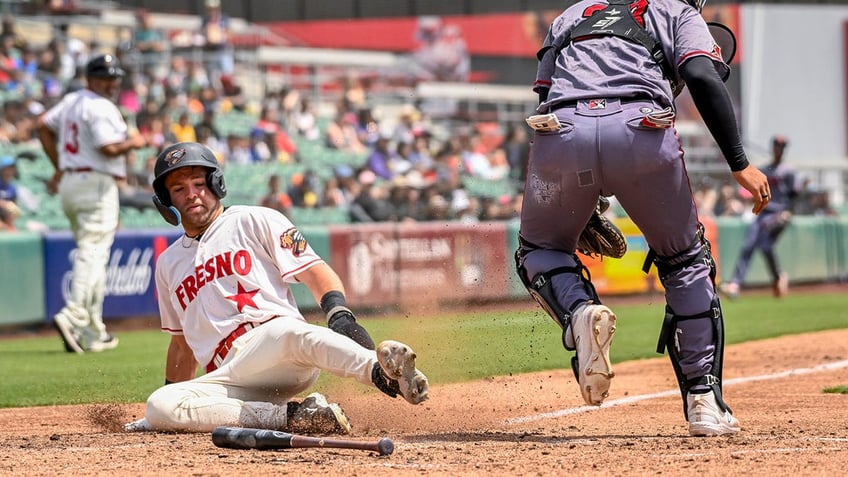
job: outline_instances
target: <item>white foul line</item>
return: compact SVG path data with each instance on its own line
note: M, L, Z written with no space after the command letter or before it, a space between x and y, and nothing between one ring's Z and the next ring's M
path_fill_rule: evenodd
M678 395L681 392L677 389L662 392L625 397L604 402L601 406L583 406L527 416L507 419L504 424L508 425L521 424L540 420L556 418L564 416L578 414L637 402L646 400ZM848 360L844 360L805 368L799 368L771 374L755 376L735 378L724 380L725 385L737 384L776 379L839 369L848 367Z

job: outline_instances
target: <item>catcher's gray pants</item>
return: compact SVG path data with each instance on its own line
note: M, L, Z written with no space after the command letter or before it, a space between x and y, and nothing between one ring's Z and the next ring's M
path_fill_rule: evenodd
M528 173L521 215L520 233L525 240L541 248L527 253L524 263L531 280L535 274L561 267L575 265L574 253L577 241L595 206L599 195L614 195L643 234L649 246L661 257L698 254L700 245L695 239L698 228L698 217L683 159L683 150L674 128L656 129L639 125L648 108L661 109L648 100L624 103L608 97L603 103L593 100L580 100L576 106L559 109L555 113L564 127L555 132L536 132L531 148ZM665 279L666 301L676 315L694 315L710 309L715 292L708 265L698 259L690 265L672 273ZM681 370L688 379L700 377L711 371L715 349L711 319L698 319L679 322ZM559 303L569 311L590 297L577 274L557 274L552 281Z

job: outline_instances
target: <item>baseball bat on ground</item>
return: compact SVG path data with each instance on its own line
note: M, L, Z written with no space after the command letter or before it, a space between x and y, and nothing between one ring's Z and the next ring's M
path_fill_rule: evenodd
M212 435L213 443L218 447L236 449L257 449L261 450L274 449L303 448L315 448L313 447L355 449L373 451L377 452L381 455L390 455L394 449L393 441L389 438L383 438L378 441L361 441L333 438L315 437L299 435L278 431L263 429L220 426L213 430Z

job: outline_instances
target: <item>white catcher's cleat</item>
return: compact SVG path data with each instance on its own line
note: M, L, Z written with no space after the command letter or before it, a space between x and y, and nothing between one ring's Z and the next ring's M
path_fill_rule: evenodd
M687 397L687 410L689 425L689 431L691 436L717 436L729 434L734 434L740 431L741 427L739 421L728 411L722 411L718 405L713 390L706 393L698 394L690 392Z
M615 329L616 316L607 306L587 303L576 310L571 319L571 329L577 353L577 369L578 381L584 401L590 405L600 406L609 393L610 382L614 375L609 357L609 350Z
M405 344L395 341L388 340L380 343L377 347L376 352L380 367L387 378L396 380L401 394L407 401L413 404L418 404L428 399L429 384L425 375L415 368L415 361L416 355L412 349Z

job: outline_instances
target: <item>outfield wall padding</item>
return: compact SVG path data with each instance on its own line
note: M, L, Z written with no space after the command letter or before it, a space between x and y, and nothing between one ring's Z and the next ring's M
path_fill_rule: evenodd
M302 232L314 250L335 268L345 283L349 304L353 307L379 307L495 299L530 299L515 273L514 252L517 246L518 223L506 222L468 224L455 222L358 224L302 227ZM46 323L63 306L71 274L71 260L75 247L69 232L0 234L0 325ZM168 245L181 236L181 231L175 228L155 230L123 230L118 232L110 257L104 312L105 320L157 315L153 281L156 258ZM777 245L778 258L793 283L848 281L848 217L799 216L794 218ZM617 219L616 223L626 235L628 251L622 260L582 257L600 295L638 294L659 288L655 266L647 276L641 270L648 250L643 237L630 219ZM719 280L729 280L749 223L740 218L720 218L716 220L703 219L718 264ZM768 285L770 281L761 254L756 253L744 284L754 286ZM295 284L292 292L303 310L313 310L319 307L307 288Z

